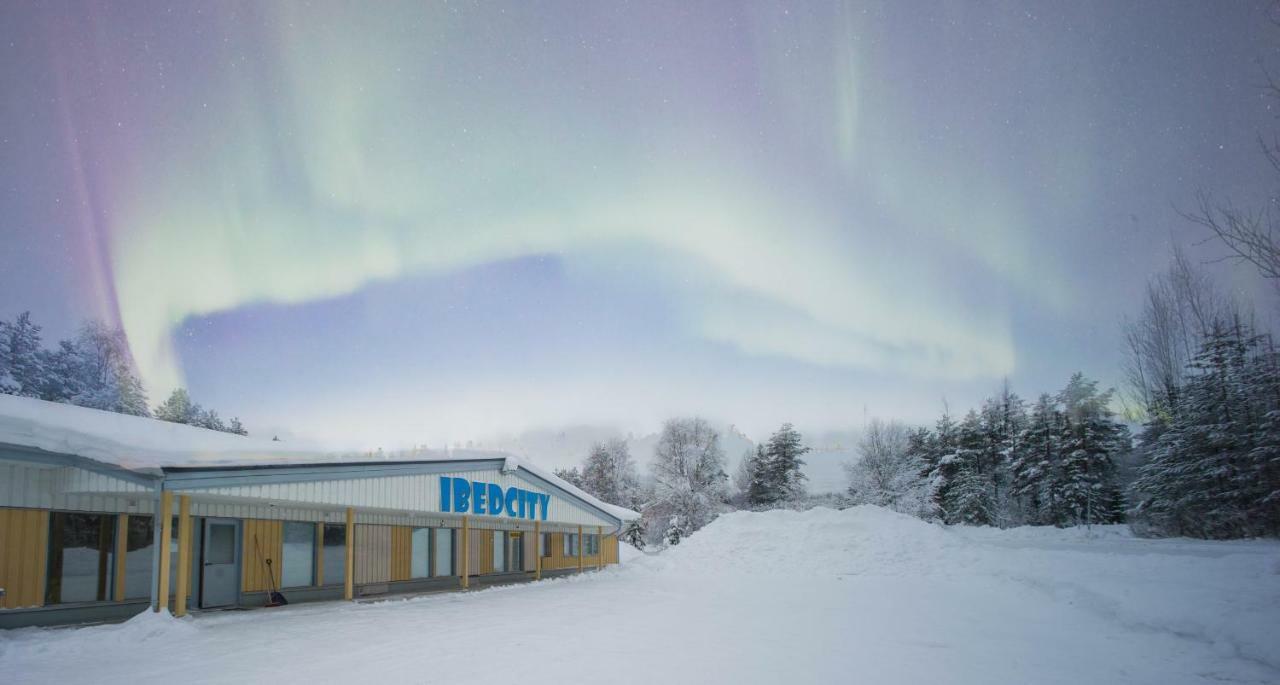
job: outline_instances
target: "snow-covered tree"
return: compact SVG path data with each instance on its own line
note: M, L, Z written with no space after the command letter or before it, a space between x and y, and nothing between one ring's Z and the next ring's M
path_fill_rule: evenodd
M927 480L922 474L923 465L917 453L913 451L912 430L898 422L873 419L863 432L857 444L858 460L845 465L849 481L848 493L850 501L855 504L870 504L925 518L929 515ZM925 437L916 433L916 441Z
M1280 364L1269 336L1258 336L1239 320L1216 323L1189 365L1188 377L1166 419L1149 424L1143 435L1142 449L1147 458L1131 490L1136 501L1135 515L1154 532L1217 538L1280 534L1280 442L1276 429L1276 412L1280 411Z
M238 417L233 417L230 422L227 431L231 433L243 436L247 436L248 432L243 425Z
M137 373L123 331L111 328L100 322L90 320L82 328L75 340L61 349L67 371L72 377L62 381L72 394L66 399L72 404L114 412L142 416L150 416L146 394Z
M621 535L622 541L642 551L645 549L645 528L641 519L636 519L628 522Z
M554 475L579 488L583 488L583 479L580 471L577 466L566 469L563 468L554 470Z
M30 397L40 397L44 370L43 359L41 353L41 327L31 321L30 312L23 312L12 322L0 321L0 393L19 395Z
M1060 493L1052 485L1060 479L1056 475L1061 467L1061 448L1059 439L1063 431L1063 418L1054 400L1049 394L1042 394L1036 402L1022 431L1018 447L1010 464L1010 488L1021 515L1019 522L1032 525L1046 525L1058 519Z
M165 421L184 424L194 424L201 411L200 405L192 402L188 393L185 389L179 388L174 390L164 402L155 408L154 418Z
M705 420L697 418L671 419L664 424L651 467L654 484L654 498L646 512L662 520L664 524L658 529L668 534L675 524L680 536L695 532L707 524L716 516L724 501L728 477L724 471L724 455L719 443L719 435Z
M770 438L764 448L765 461L763 469L771 484L771 488L775 503L796 501L804 496L807 477L802 469L805 462L800 458L811 450L803 444L802 435L789 423L785 423Z
M624 440L616 438L594 444L585 462L581 473L582 487L585 491L607 502L635 509L640 504L638 471L629 451L628 443Z
M1062 512L1070 518L1057 520L1058 525L1104 523L1114 523L1123 520L1123 502L1115 478L1117 456L1130 448L1129 432L1125 427L1114 420L1110 407L1112 391L1098 392L1096 381L1088 380L1080 373L1075 373L1058 397L1065 419L1065 430L1061 437L1062 465L1057 486Z
M757 445L755 449L744 457L745 470L748 481L747 486L747 504L750 508L757 509L765 508L775 505L781 498L779 490L770 469L770 464L765 445Z

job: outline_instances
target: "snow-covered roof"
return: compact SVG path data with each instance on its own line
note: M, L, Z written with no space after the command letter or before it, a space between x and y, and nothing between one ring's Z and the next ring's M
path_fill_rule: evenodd
M507 455L503 470L510 471L522 468L539 477L554 484L623 521L630 521L642 518L640 513L623 507L605 502L582 490L557 476L552 472L547 471L527 460L514 455Z
M154 473L165 467L219 467L317 464L327 463L353 465L379 462L367 453L329 449L321 445L292 443L259 439L175 423L23 397L0 394L0 443L77 456L135 471ZM472 450L428 450L414 453L410 461L428 461L504 459L503 471L523 469L618 519L633 520L641 516L636 512L604 502L525 459L499 452Z

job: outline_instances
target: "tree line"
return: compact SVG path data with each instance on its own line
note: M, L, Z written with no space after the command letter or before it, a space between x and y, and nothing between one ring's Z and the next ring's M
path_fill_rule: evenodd
M792 505L805 497L802 455L810 450L802 444L801 435L789 424L784 424L766 443L744 456L731 488L719 432L702 418L674 418L664 423L646 479L642 479L626 440L616 439L595 443L580 467L556 470L556 475L602 500L641 512L641 519L631 522L623 533L623 540L640 548L650 544L675 545L690 534L704 527L722 512L736 508L758 509Z
M0 319L0 393L27 397L131 415L148 417L241 435L249 435L237 416L225 422L216 411L193 402L185 389L175 389L168 399L152 411L145 388L138 374L123 331L95 320L86 321L72 338L61 340L51 349L44 346L41 326L32 321L30 312L23 312L10 321Z

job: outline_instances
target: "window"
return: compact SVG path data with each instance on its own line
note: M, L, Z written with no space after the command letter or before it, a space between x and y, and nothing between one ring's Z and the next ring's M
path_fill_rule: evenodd
M325 584L340 584L345 582L345 544L346 528L345 524L339 524L325 523L324 527L322 556L323 560L323 579Z
M315 548L316 542L315 523L286 521L283 525L283 551L280 574L280 587L300 587L313 585L315 580Z
M431 528L413 528L411 535L411 546L410 553L411 561L410 578L424 578L430 576L431 532Z
M111 515L52 512L50 520L45 603L50 604L93 601L110 600L113 577L113 551L117 516Z
M539 555L543 557L552 557L551 550L552 547L551 542L551 533L542 533L539 538Z
M584 541L585 549L585 554L589 556L593 556L599 553L599 542L598 535L595 534L585 535Z
M441 528L434 530L434 561L433 576L453 576L453 549L454 533L452 529Z
M143 515L130 515L128 519L126 538L125 599L149 598L151 589L152 563L154 552L154 517Z
M565 556L577 556L579 543L577 534L563 534L563 538L564 542L563 547Z
M505 553L506 549L506 533L503 531L493 531L493 568L494 572L499 573L506 571Z

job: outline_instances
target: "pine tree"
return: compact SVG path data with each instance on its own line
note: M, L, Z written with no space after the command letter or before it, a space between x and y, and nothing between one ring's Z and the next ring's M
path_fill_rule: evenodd
M238 417L233 417L231 420L227 430L231 433L243 436L248 436L248 432L244 427Z
M137 375L122 330L109 328L100 322L90 321L83 327L75 340L63 347L68 373L72 376L65 385L75 392L67 399L72 404L114 412L142 416L150 416L143 387Z
M765 508L774 504L779 500L780 495L773 479L768 457L763 444L757 446L754 452L746 458L746 468L749 479L747 493L747 504L754 509Z
M0 392L30 397L40 397L44 370L40 335L41 327L31 321L30 312L22 312L12 323L0 322L0 335L4 340L0 344L3 356L0 362Z
M1129 449L1129 436L1126 427L1113 420L1109 406L1113 391L1098 392L1097 383L1076 372L1058 398L1066 420L1061 440L1063 459L1060 489L1061 503L1069 519L1058 521L1059 525L1073 524L1114 523L1123 519L1123 505L1115 480L1115 456Z
M592 447L581 472L582 486L585 491L607 502L633 508L639 504L639 477L634 461L631 457L627 441L619 439L612 439L607 441L595 443Z
M196 418L200 415L201 409L200 405L193 403L186 389L179 388L174 390L166 401L155 408L154 418L169 422L194 425Z
M953 467L951 485L943 502L944 520L948 523L963 523L973 525L992 525L994 517L993 489L989 472L984 466L983 457L986 450L981 419L977 413L971 410L958 427L955 452L943 458L943 462Z
M1011 488L1024 514L1024 521L1032 525L1045 525L1053 522L1057 508L1057 492L1051 485L1054 473L1061 461L1058 440L1061 430L1061 415L1054 400L1047 394L1042 394L1037 401L1023 430L1018 449L1010 467Z
M577 467L572 467L568 469L558 469L554 470L554 475L571 484L581 489L583 486L583 480L582 475Z
M645 531L642 520L639 519L628 522L622 534L622 540L639 550L644 550L645 546Z
M789 423L785 423L771 437L766 446L764 452L767 459L764 469L771 484L776 498L774 503L787 502L796 500L804 495L807 477L801 469L805 462L800 457L809 452L810 448L802 444L802 435Z
M948 410L945 411L936 424L924 454L924 465L922 473L926 478L928 486L928 497L932 508L943 521L947 521L947 511L951 488L953 487L958 465L956 458L958 429Z
M671 517L664 537L667 544L674 546L679 544L683 538L687 536L688 532L683 524L681 517L678 514Z
M1276 380L1277 360L1269 337L1256 335L1239 321L1215 324L1190 363L1188 377L1155 442L1142 445L1148 457L1131 489L1138 503L1134 511L1158 532L1214 538L1227 538L1280 532L1280 477L1277 473L1276 455L1280 449L1280 438L1275 431L1275 412L1280 411L1280 381Z

